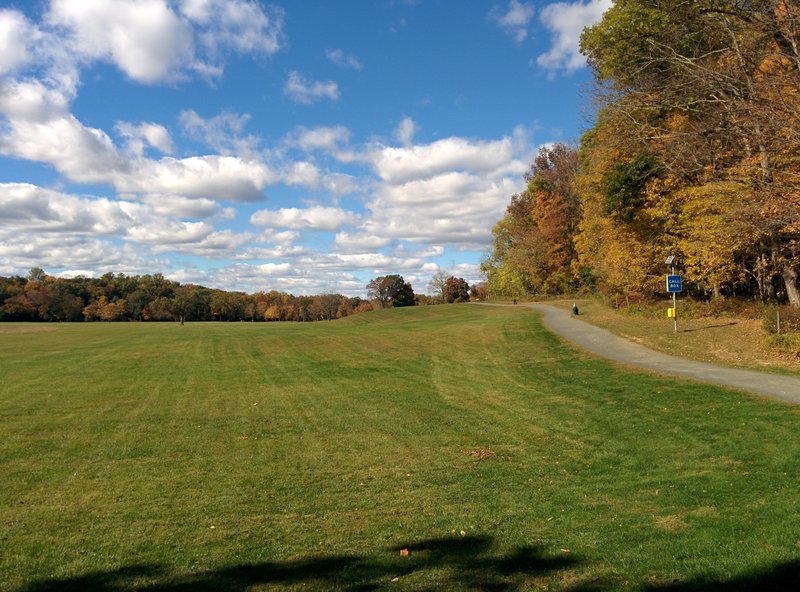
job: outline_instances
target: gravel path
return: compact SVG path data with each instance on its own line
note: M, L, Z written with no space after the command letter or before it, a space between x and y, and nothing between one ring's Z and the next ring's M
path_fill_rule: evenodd
M522 306L529 306L542 313L545 326L554 333L595 354L621 363L662 373L738 389L793 403L800 403L800 378L750 370L723 367L660 353L615 335L608 331L585 322L565 310L544 304L527 304Z

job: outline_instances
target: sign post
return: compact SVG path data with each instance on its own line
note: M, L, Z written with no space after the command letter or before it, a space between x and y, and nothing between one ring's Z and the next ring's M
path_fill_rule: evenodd
M673 318L674 326L674 330L677 334L677 301L676 294L682 292L682 277L675 274L674 256L671 256L666 259L665 264L669 265L671 273L666 278L666 286L667 292L672 294L673 306L668 315Z

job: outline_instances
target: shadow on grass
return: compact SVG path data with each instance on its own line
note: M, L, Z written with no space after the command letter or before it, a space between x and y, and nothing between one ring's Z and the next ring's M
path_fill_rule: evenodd
M783 592L800 590L800 559L780 564L731 579L725 580L714 580L701 577L683 581L647 583L628 585L622 585L618 578L599 578L563 588L564 592L598 592L609 590L625 589L640 592Z
M706 330L714 328L719 328L731 326L739 324L734 321L732 322L717 324L709 325L702 327L690 329L683 329L683 333L695 332L700 331Z
M729 581L709 581L701 578L684 582L657 584L642 589L646 592L741 592L796 591L800 590L800 559L775 565L771 568L745 575Z
M724 581L699 578L677 582L633 583L620 581L619 576L584 578L570 585L565 582L576 579L560 572L579 566L583 561L571 555L548 552L541 546L519 547L504 555L493 554L494 540L485 536L468 536L426 540L393 547L378 555L368 556L318 556L295 560L247 564L184 575L175 574L165 565L134 565L111 571L90 573L72 578L39 580L22 587L16 592L70 592L74 591L119 592L130 590L146 592L181 592L218 590L243 592L257 586L296 586L308 590L339 590L361 592L401 588L428 591L447 589L494 591L517 590L533 584L532 579L554 577L564 592L597 592L615 589L624 589L645 592L748 592L800 590L800 559Z
M549 553L541 546L519 547L504 555L493 554L494 540L485 536L466 536L421 541L393 547L376 556L321 556L289 561L249 564L186 575L176 575L163 565L135 565L112 571L95 572L72 578L40 580L26 586L18 592L84 591L119 592L126 590L180 592L217 590L243 591L259 585L300 586L304 589L362 591L389 589L408 577L414 577L414 590L459 589L497 591L516 589L525 578L540 576L577 565L579 561L571 556Z

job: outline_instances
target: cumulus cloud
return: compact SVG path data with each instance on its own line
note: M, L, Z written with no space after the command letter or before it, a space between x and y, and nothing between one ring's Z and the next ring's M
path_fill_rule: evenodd
M466 172L447 172L430 178L412 180L400 185L384 185L368 204L371 214L369 220L362 226L367 232L389 238L436 245L447 244L459 245L464 248L484 249L490 239L491 225L486 221L500 219L511 194L519 190L520 182L512 178L491 179L484 176Z
M518 1L520 0L509 0L507 8L495 7L490 11L489 18L495 23L518 43L522 43L527 38L528 32L528 26L534 15L535 9L532 4Z
M136 163L136 167L127 174L117 175L109 179L121 192L132 192L141 194L156 193L241 202L258 201L263 197L262 192L266 185L277 180L278 176L263 163L230 156L209 155L179 159L166 157L156 161L149 160Z
M235 257L236 252L240 247L248 242L252 238L247 234L241 234L228 230L209 232L204 232L205 228L189 226L184 232L184 236L176 237L172 242L148 237L154 244L153 253L173 253L215 259L230 258ZM195 238L189 238L188 233L195 229L199 235Z
M66 50L79 62L103 61L114 64L132 80L147 84L180 79L195 73L208 77L219 76L222 72L221 58L228 51L244 54L271 56L283 46L283 11L277 8L267 8L251 0L180 0L177 12L168 0L52 0L46 16L46 25L62 36Z
M124 173L129 167L128 159L119 153L110 137L102 130L83 126L72 114L62 113L51 116L36 114L30 117L15 117L11 114L5 132L0 138L0 154L51 164L61 173L75 181L92 183L105 182L115 175ZM0 110L5 114L19 110L20 106L14 106L10 109L5 108L8 87L4 85L0 90Z
M216 201L206 198L188 198L183 196L166 194L146 194L139 198L141 202L150 206L157 215L181 218L187 217L192 218L210 218L214 217L229 218L232 213L227 209L221 209Z
M335 101L339 99L340 93L337 83L333 81L316 81L307 79L297 71L291 71L283 89L284 94L294 101L306 105L326 99Z
M184 131L190 138L203 143L225 155L234 154L249 157L254 156L257 152L259 141L254 135L244 134L245 127L251 116L247 114L240 114L229 112L224 112L214 117L206 119L193 110L184 110L178 118Z
M117 131L128 140L128 155L120 151L109 136L102 130L85 126L69 112L69 100L64 94L37 81L8 81L0 84L0 115L7 117L0 139L0 154L49 164L72 181L113 185L118 191L142 194L166 194L238 201L259 201L267 184L278 181L279 176L262 161L240 156L212 155L178 159L167 157L156 160L144 158L144 147L149 145L163 152L171 152L173 148L169 133L164 127L153 123L134 124L122 122L117 125ZM223 131L215 137L214 130L225 130L226 119L221 124L213 120L202 128L212 140L224 144Z
M119 134L127 140L127 150L135 156L142 157L144 153L145 148L149 146L154 148L165 154L171 153L174 149L172 139L168 131L164 126L153 123L142 123L137 125L127 122L118 122L116 128Z
M363 232L356 233L344 232L340 232L336 234L334 244L338 251L345 252L354 252L375 251L383 248L389 245L393 241L389 237Z
M613 0L590 0L586 2L579 0L575 2L560 2L549 5L542 10L539 18L546 29L551 32L553 39L552 46L549 51L537 57L537 64L548 70L570 73L586 65L585 57L579 53L580 36L583 29L600 21L604 12L613 6Z
M60 274L66 276L82 274L88 276L98 275L95 270L131 273L151 273L154 266L165 265L165 261L154 258L147 253L143 253L139 245L118 245L112 241L64 234L58 235L35 232L15 232L11 238L0 231L0 275L23 275L32 267L41 267L47 269L67 269L73 271Z
M89 237L117 237L136 242L164 245L192 244L205 239L212 234L213 227L205 222L191 222L164 215L148 204L99 198L80 197L51 190L25 183L1 183L0 188L0 231L13 232L32 232L77 235Z
M304 186L314 188L319 187L321 174L319 168L311 162L303 161L299 161L288 164L284 167L281 176L281 180L288 185L299 186Z
M340 229L343 225L356 223L360 218L359 214L334 207L315 206L307 208L284 208L276 210L262 210L254 213L250 219L251 223L257 226L265 226L275 228L304 229L335 231Z
M326 56L328 60L340 67L348 68L360 71L363 67L362 63L354 56L346 54L340 49L329 50L326 50Z
M52 0L47 18L50 25L64 29L70 49L85 60L98 60L111 62L132 79L144 83L152 83L173 78L188 64L194 61L194 46L191 27L173 11L164 0L98 0L91 2L77 0Z
M401 184L411 180L431 177L440 173L456 170L467 170L490 174L494 173L514 160L514 141L511 137L493 141L472 141L457 137L451 137L428 144L416 145L404 147L380 147L373 155L373 165L381 178L391 184Z
M21 13L15 10L0 9L0 75L5 74L27 63L31 58L31 45L35 43L40 34L37 28Z

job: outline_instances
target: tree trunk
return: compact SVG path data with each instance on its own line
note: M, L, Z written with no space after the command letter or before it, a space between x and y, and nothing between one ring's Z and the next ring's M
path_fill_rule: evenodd
M799 275L797 269L788 262L786 262L782 267L782 276L785 286L789 304L794 307L800 308L800 287L798 284Z

